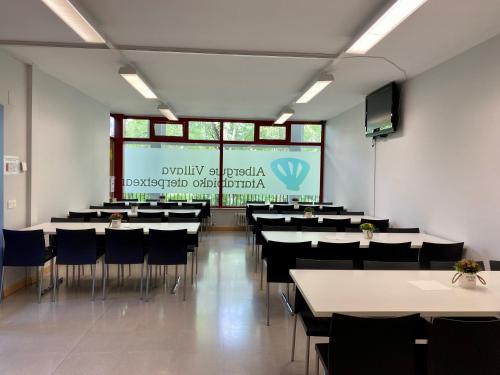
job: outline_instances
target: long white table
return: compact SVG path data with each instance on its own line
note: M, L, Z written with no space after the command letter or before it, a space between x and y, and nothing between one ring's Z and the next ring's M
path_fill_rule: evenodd
M375 217L363 215L328 215L316 214L315 216L321 224L324 218L333 219L350 219L352 224L360 224L362 218L365 219L375 220L380 219ZM258 218L267 218L274 219L285 218L285 222L290 222L292 217L303 218L306 216L302 212L295 214L264 214L266 213L251 214L255 221Z
M500 272L490 271L481 272L481 276L486 280L487 286L478 285L476 289L463 289L456 285L451 285L451 281L454 271L361 271L357 270L349 271L327 270L290 270L290 275L316 317L329 317L333 312L358 316L397 316L415 313L420 313L424 316L488 316L497 315L500 311Z
M199 216L201 210L197 209L140 209L137 211L148 213L159 212L163 212L167 217L171 212L180 213L192 213L194 212L196 216ZM129 217L136 217L139 215L131 213L131 209L123 207L124 208L118 207L117 208L95 209L81 209L74 212L99 212L99 214L102 212L109 213L122 212L126 212Z
M364 238L363 232L313 232L291 231L262 231L262 235L267 241L288 242L302 242L311 241L313 247L317 246L318 241L336 243L354 242L359 241L361 248L368 248L370 240ZM372 240L379 242L392 243L411 242L411 248L420 248L423 242L429 242L446 244L454 242L438 237L423 233L374 233Z
M101 235L105 233L105 228L110 228L108 223L74 222L50 223L46 222L23 229L26 230L37 230L42 229L46 235L56 234L56 228L65 229L71 229L75 230L80 229L95 229L97 234ZM122 230L133 229L138 229L142 228L147 235L149 233L149 229L170 230L174 230L187 229L188 234L197 234L200 228L200 223L165 223L123 223L120 229Z
M248 203L247 202L246 207L253 206L268 206L272 209L276 206L290 206L294 204L292 203L279 203L275 204L257 203ZM325 208L332 207L344 207L339 205L335 205L311 204L298 204L301 206L319 206L320 208L327 207Z

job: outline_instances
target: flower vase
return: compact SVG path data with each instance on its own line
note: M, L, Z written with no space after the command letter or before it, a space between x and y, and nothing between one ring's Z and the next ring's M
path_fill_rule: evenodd
M362 230L365 239L372 239L373 237L373 232L368 230Z
M472 273L461 273L461 277L459 279L459 286L466 289L472 289L476 288L476 283L477 275Z
M112 220L111 223L111 228L120 228L121 226L121 220L117 219L118 220Z
M313 213L311 212L305 212L305 215L304 213L305 218L311 218L313 217Z

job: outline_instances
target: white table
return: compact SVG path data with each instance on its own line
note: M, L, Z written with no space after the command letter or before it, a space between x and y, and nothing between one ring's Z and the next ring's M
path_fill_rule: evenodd
M317 217L319 222L322 222L324 218L333 219L350 219L352 224L360 224L362 218L365 219L375 220L380 219L375 217L362 215L327 215L317 214L313 217ZM286 223L291 221L291 217L304 218L304 214L301 212L296 214L263 214L265 213L252 214L253 219L257 221L257 218L269 218L274 219L285 218Z
M56 229L70 229L74 230L81 229L95 229L97 234L100 235L105 234L105 229L110 227L108 223L76 222L47 223L49 222L35 225L24 229L25 230L37 230L42 229L45 234L56 234ZM200 223L165 223L123 223L121 228L121 230L134 229L144 229L145 234L149 234L149 229L170 230L174 230L187 229L188 234L197 234L200 228Z
M276 206L290 206L294 204L292 203L279 203L275 204L257 203L248 203L247 202L246 207L253 206L269 206L271 210L272 209ZM332 205L312 204L301 204L299 203L300 206L317 206L321 208L326 207L326 208L331 207L344 207L342 206L336 205Z
M316 317L329 317L333 312L358 316L397 316L415 313L420 313L424 316L488 316L497 315L500 310L500 272L490 271L481 272L481 276L487 281L487 286L480 285L475 289L469 290L450 284L454 271L363 271L355 270L351 271L323 270L289 270L292 278ZM423 285L415 286L420 282L427 285L429 290L422 289Z
M370 240L364 238L363 232L312 232L290 231L262 231L262 235L266 240L282 242L302 242L311 241L313 247L317 246L318 241L336 243L354 242L359 241L361 248L368 248ZM454 242L442 238L422 233L374 233L372 240L378 242L392 243L411 242L411 248L420 248L423 242L429 242L446 244Z
M201 210L197 209L140 209L137 211L146 213L163 212L167 217L171 212L178 213L192 213L194 212L196 216L199 216ZM131 209L123 207L116 207L118 208L94 209L83 209L73 212L80 212L84 213L91 212L99 212L99 214L102 212L109 213L122 212L126 212L129 217L136 217L139 215L131 213Z

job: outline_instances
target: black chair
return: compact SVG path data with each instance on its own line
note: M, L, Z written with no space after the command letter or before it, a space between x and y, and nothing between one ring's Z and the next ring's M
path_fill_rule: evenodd
M333 202L319 202L319 205L323 205L321 206L326 205L331 205L329 206L333 205ZM343 210L343 207L342 208Z
M316 259L325 260L345 260L350 261L357 265L359 258L359 250L360 243L358 242L334 243L319 241L316 247L311 249L310 254L311 252L312 256L308 258Z
M342 214L340 215L360 216L363 216L364 214L364 212L362 211L344 211L340 213Z
M358 227L354 227L350 226L352 227L345 227L345 232L356 233L360 233L363 231ZM376 232L379 230L374 231Z
M343 210L343 207L341 206L336 207L334 206L322 206L320 210L320 213L323 214L331 213L336 214L338 215L339 213L340 215Z
M455 268L456 261L430 261L429 264L430 266L430 270L446 270L453 271ZM477 262L483 272L485 270L484 263L483 261L477 261Z
M419 255L419 259L422 269L430 269L430 261L451 261L455 262L462 259L464 251L463 252L464 243L459 243L443 244L435 243L423 242Z
M109 218L104 217L100 217L98 218L92 218L91 217L90 222L95 223L108 223L110 222Z
M92 301L95 297L96 265L97 261L104 253L103 249L98 250L97 243L97 238L95 229L70 230L56 228L57 248L56 265L53 271L53 284L56 285L56 291L58 291L58 265L74 266L76 265L80 266L91 265L92 289ZM69 279L66 276L66 281Z
M199 223L201 219L198 217L173 217L169 216L166 221L170 223Z
M306 337L305 370L306 375L309 373L310 337L328 337L329 333L331 318L318 318L313 315L302 295L300 291L296 288L294 308L294 325L292 337L292 346L291 361L294 361L295 353L296 332L298 316L300 316L305 331ZM297 258L296 261L296 269L334 270L353 270L353 262L349 260L326 260L304 259Z
M316 226L312 227L306 226L302 226L301 229L304 232L337 232L337 228L336 227L324 226Z
M311 201L299 201L298 203L302 205L311 205L314 203Z
M126 203L124 202L104 202L103 205L103 207L110 208L122 208L126 207Z
M294 210L294 205L277 205L272 208L276 209L278 212L279 213L283 213L285 211L290 211ZM295 213L297 212L296 210Z
M85 222L84 218L77 218L79 217L72 218L68 218L52 217L51 219L51 223L55 223L74 222Z
M142 300L143 288L143 277L145 252L144 247L144 233L143 229L130 229L124 230L105 228L105 255L102 262L103 272L103 294L102 298L106 299L106 281L109 276L108 265L113 264L118 265L119 274L121 269L122 282L124 278L122 265L129 264L141 264L140 294Z
M400 317L382 318L365 318L349 316L333 313L328 344L316 344L316 367L318 371L320 362L328 375L411 375L416 373L415 342L417 328L419 324L419 315L412 315Z
M490 260L489 262L491 271L500 271L500 261Z
M285 283L289 284L294 282L289 274L290 269L294 269L296 265L296 258L307 258L311 248L311 242L301 242L291 243L268 241L263 247L262 255L266 262L266 322L269 326L269 309L270 305L269 296L270 283Z
M316 212L320 211L320 207L321 206L317 205L308 204L310 205L305 205L301 204L303 205L299 205L299 211L303 212L306 208L311 208Z
M291 217L290 220L291 225L293 225L297 226L298 230L301 230L302 226L307 226L311 227L315 226L319 226L318 218L316 217L309 218L303 217Z
M159 208L164 209L179 209L180 205L178 203L172 202L159 202L158 205Z
M170 199L167 201L172 202L178 202L182 203L183 202L187 202L187 199Z
M124 221L128 221L129 217L128 218L128 213L125 211L107 212L101 211L100 213L100 217L105 219L109 220L110 216L114 214L121 214L123 218L122 220Z
M38 304L41 300L43 279L43 268L46 262L50 262L52 268L53 266L54 254L50 248L46 248L43 230L20 231L3 229L4 241L3 261L1 266L0 289L0 303L3 297L4 268L7 266L16 267L36 267L37 271ZM53 287L51 292L54 293Z
M387 233L420 233L420 232L419 228L387 228Z
M363 261L363 268L366 270L420 270L420 265L418 261L412 262L408 262L376 261Z
M372 224L376 228L381 232L387 232L387 230L389 226L389 220L387 219L369 219L361 218L361 224L368 223Z
M368 249L361 249L361 256L364 261L372 261L395 262L418 262L418 249L411 249L411 242L397 243L385 243L373 241L370 241Z
M70 211L68 217L69 218L74 218L83 219L83 221L88 222L89 222L91 218L95 218L98 217L98 213L97 211L87 212L74 212Z
M168 215L169 218L196 218L197 216L195 212L169 212Z
M500 320L480 321L437 318L433 322L428 347L428 375L467 375L472 373L477 374L500 374Z
M351 225L351 221L349 218L343 219L337 219L323 218L321 225L324 226L337 228L337 231L342 232L343 232Z
M263 204L266 202L262 201L254 201L250 200L245 203L250 204Z
M150 212L138 211L137 214L137 218L142 218L140 219L149 218L157 218L161 220L164 218L165 218L165 213L162 211L154 212Z
M289 225L277 226L272 225L268 226L269 225L263 225L262 227L262 231L296 231L298 230L296 226Z
M129 219L129 223L161 223L163 219L159 218L154 218L156 217L150 218L134 217L130 217Z
M150 229L149 233L147 265L146 294L146 301L148 300L150 279L152 275L152 265L161 266L176 265L176 277L177 275L177 265L184 265L183 301L187 300L186 299L187 271L188 235L186 229L178 230L160 230Z
M122 202L138 202L138 199L121 199Z

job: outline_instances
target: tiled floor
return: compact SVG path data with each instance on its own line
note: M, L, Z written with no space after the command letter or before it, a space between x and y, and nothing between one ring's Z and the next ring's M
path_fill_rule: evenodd
M159 287L152 292L150 302L139 301L137 277L126 279L125 287L116 288L116 270L112 270L111 286L106 302L97 297L95 302L90 301L90 284L87 279L80 288L61 288L58 302L54 305L46 295L39 306L36 302L36 293L34 288L19 292L5 300L0 307L0 374L180 374L304 374L305 335L298 324L296 362L290 362L290 353L293 318L288 315L280 299L277 286L271 286L271 327L265 326L265 293L260 291L259 274L254 273L254 261L244 235L240 233L216 233L203 238L199 251L199 271L197 284L188 287L187 302L182 302L182 287L175 296ZM311 349L311 371L315 355ZM139 267L133 272L138 275Z

